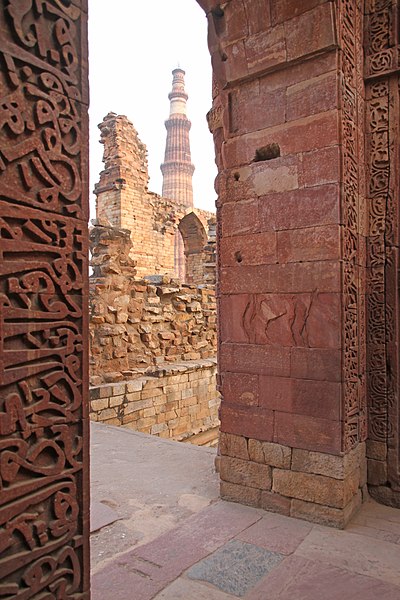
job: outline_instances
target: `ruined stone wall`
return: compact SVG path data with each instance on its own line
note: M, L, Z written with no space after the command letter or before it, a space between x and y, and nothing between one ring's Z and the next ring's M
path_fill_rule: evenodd
M219 394L216 389L216 359L210 359L167 364L161 364L154 368L152 373L128 381L91 387L90 392L90 415L93 420L112 425L123 426L142 432L179 441L208 430L218 427Z
M99 183L95 186L96 202L96 215L99 223L129 230L132 238L131 257L137 262L137 275L162 274L178 276L178 267L176 258L175 237L183 219L188 215L192 215L198 222L197 232L198 240L202 240L201 248L194 250L191 241L185 246L186 262L186 282L203 284L204 272L203 265L207 257L203 252L203 248L208 242L209 221L215 222L215 215L211 212L191 208L149 191L148 186L149 181L146 146L141 142L135 129L130 121L124 116L109 113L99 126L101 133L101 142L104 146L104 169L101 173Z
M190 361L214 357L216 352L216 312L215 291L213 286L203 286L185 285L167 276L151 276L145 279L137 277L134 263L130 257L130 231L96 225L91 232L93 274L90 278L90 367L92 384L125 379L162 362Z
M96 225L90 233L93 271L90 281L90 412L91 419L114 425L126 426L142 432L179 440L218 426L219 395L216 388L216 303L214 286L186 285L168 276L153 275L143 279L136 275L135 263L130 256L131 240L130 231Z

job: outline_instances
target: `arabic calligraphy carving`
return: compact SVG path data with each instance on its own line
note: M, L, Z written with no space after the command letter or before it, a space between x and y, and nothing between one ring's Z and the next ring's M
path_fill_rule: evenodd
M87 199L84 192L87 175L81 147L87 121L85 89L82 84L85 74L78 56L83 18L77 3L69 0L7 0L0 10L0 195L0 574L0 595L17 599L40 598L88 598L87 508L82 501L88 485L86 470L87 448L83 428L86 414L83 396L86 385L86 341L81 335L87 320L85 306L87 262Z

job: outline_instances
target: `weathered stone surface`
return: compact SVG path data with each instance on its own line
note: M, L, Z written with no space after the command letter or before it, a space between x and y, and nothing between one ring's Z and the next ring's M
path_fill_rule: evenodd
M273 443L266 442L262 442L253 439L249 439L248 443L249 459L252 461L283 469L291 469L291 459L292 449L288 447Z
M220 476L223 481L243 486L251 487L263 490L267 490L271 489L271 468L266 465L225 456L221 456L220 469Z
M368 473L368 481L370 485L377 486L386 484L388 479L387 472L387 465L386 461L380 461L372 459L368 459L367 463Z
M220 485L220 495L223 500L225 500L255 507L260 507L261 491L260 489L234 484L221 480Z
M342 509L335 508L331 506L325 506L318 503L314 503L296 499L292 499L290 514L292 517L304 519L315 523L337 528L342 529L345 527L352 517L360 508L362 501L361 492L359 491L347 505Z
M264 510L288 516L290 515L291 499L283 496L274 492L266 491L262 491L261 495L260 504L260 508L264 509Z
M220 432L219 441L219 450L222 455L228 456L245 460L249 460L249 453L247 443L247 439L243 437ZM250 458L250 460L254 460L254 458Z
M176 364L161 363L152 374L116 385L94 387L90 389L90 418L97 421L106 421L115 425L122 425L131 429L177 440L183 440L201 432L217 429L219 424L218 413L220 401L216 386L216 359L202 360ZM217 435L216 432L205 444L213 444Z
M358 470L345 480L340 480L324 476L277 469L273 469L273 483L272 487L273 491L285 496L313 503L331 506L335 508L344 509L346 506L356 494L359 487L360 476Z
M90 337L91 343L90 376L112 382L129 378L124 373L134 373L163 361L173 362L214 357L216 352L216 314L215 291L212 286L199 287L186 285L166 275L141 279L137 277L134 263L129 255L131 244L129 231L97 225L91 232L94 272L90 280L90 315L102 316L102 321L90 319ZM121 318L122 313L128 317Z
M312 452L294 448L292 456L292 470L307 473L312 473L322 475L336 479L342 480L344 479L345 471L344 458L341 456L328 455L324 453Z

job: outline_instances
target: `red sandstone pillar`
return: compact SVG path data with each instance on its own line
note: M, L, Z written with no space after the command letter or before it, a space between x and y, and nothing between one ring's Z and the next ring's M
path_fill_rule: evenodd
M87 1L75 0L71 2L2 2L0 14L0 106L0 458L0 525L1 529L0 596L10 598L89 598L89 448L87 330L88 258L87 224L88 216L88 154Z
M357 0L343 2L282 0L232 0L222 7L213 1L203 2L209 21L209 42L214 71L214 104L208 120L214 133L219 170L218 181L219 312L220 318L219 368L222 395L221 422L221 495L225 498L331 525L343 526L361 503L365 480L366 396L365 388L365 252L367 223L363 182L363 97L362 6Z

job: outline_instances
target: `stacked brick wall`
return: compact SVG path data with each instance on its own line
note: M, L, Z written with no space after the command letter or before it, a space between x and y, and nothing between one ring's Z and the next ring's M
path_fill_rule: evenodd
M92 420L114 425L120 425L142 432L176 440L183 440L195 434L218 427L219 396L216 390L216 358L207 360L159 365L151 373L133 380L97 386L90 388L90 411Z
M125 379L163 362L194 361L214 357L216 352L216 314L215 291L212 286L185 285L167 276L150 276L144 279L136 276L135 264L130 257L130 231L96 225L91 232L93 274L90 279L90 300L91 384Z

